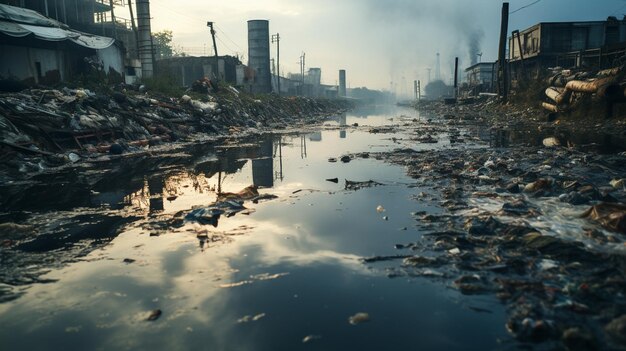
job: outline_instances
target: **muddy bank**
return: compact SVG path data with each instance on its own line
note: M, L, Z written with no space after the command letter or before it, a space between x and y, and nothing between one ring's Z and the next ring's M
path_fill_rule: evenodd
M423 101L416 107L423 113L435 116L439 116L457 125L475 124L487 126L494 135L493 141L503 146L512 145L542 145L544 138L555 137L561 145L576 147L585 147L589 150L604 153L612 153L626 151L626 116L618 115L607 119L603 110L596 105L590 104L574 113L553 115L541 108L541 104L534 101L530 103L520 101L503 104L495 98L482 97L477 99L461 100L458 104L448 105L440 101Z
M105 92L94 92L84 89L43 90L39 89L26 90L19 93L7 93L0 95L0 146L2 150L0 176L3 182L25 179L58 167L108 155L117 155L158 150L158 146L174 142L189 142L259 133L320 122L325 116L347 110L352 105L344 100L327 100L296 97L284 98L272 95L255 96L239 91L232 87L222 87L219 91L206 93L191 92L180 97L169 97L153 92L144 93L121 88Z
M624 349L623 334L626 312L626 186L626 153L601 154L598 145L561 142L553 134L547 139L531 132L516 142L502 142L502 137L486 127L483 139L492 145L474 143L472 137L463 130L477 123L496 126L518 123L529 129L548 123L526 118L534 113L527 111L508 117L489 115L499 110L505 112L509 107L490 106L490 101L478 109L470 105L449 107L435 103L427 105L432 115L429 129L417 131L412 139L419 144L450 142L450 149L422 151L412 148L400 148L394 151L366 155L395 164L402 165L419 186L427 189L414 198L416 202L437 207L433 210L413 212L417 228L423 233L417 241L397 243L397 254L365 257L363 262L391 278L421 276L440 281L464 294L497 296L508 309L506 330L526 347L541 349ZM599 130L607 131L608 125L603 124ZM610 121L620 126L623 121Z

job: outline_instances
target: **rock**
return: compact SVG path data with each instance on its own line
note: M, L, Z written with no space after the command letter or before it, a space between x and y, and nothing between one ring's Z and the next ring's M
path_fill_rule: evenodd
M597 342L594 336L588 330L584 330L577 327L573 328L570 328L564 331L562 337L563 344L567 347L568 350L575 351L597 350L598 348Z
M498 229L502 228L502 223L497 220L491 216L485 218L475 217L468 219L465 223L465 229L468 233L468 234L477 236L482 235L494 235Z
M338 178L328 178L330 179L326 179L326 181L334 183L338 183Z
M604 328L609 337L616 343L624 347L626 346L626 314L614 319L609 323Z
M351 157L349 155L345 155L340 158L341 162L345 163L349 163L351 161Z
M123 148L120 144L114 143L115 144L111 144L109 151L110 154L113 155L121 155L123 152Z
M510 193L511 193L515 194L520 193L521 190L518 183L510 183L512 184L507 185L506 190Z

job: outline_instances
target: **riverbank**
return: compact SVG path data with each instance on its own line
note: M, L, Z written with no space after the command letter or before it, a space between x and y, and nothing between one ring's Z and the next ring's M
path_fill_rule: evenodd
M553 114L548 112L534 99L520 99L504 104L494 97L482 97L450 105L438 100L428 101L423 99L416 107L422 112L436 116L440 116L452 123L461 125L470 124L486 125L495 133L500 133L499 139L503 143L524 143L532 145L541 145L544 139L552 137L561 145L576 147L585 147L604 153L618 153L626 150L626 114L617 114L613 117L607 119L604 109L605 105L594 103L571 113Z
M438 102L422 103L419 110L428 117L429 129L411 137L417 143L450 143L450 149L424 151L408 148L368 155L404 167L409 175L428 189L415 198L416 202L435 206L437 210L412 213L422 234L419 240L397 245L398 255L366 257L364 263L385 271L391 277L426 276L442 282L467 295L496 295L507 308L506 329L518 340L532 348L577 350L600 349L620 349L626 346L623 336L626 325L626 193L626 154L620 150L626 130L623 119L585 121L561 119L549 122L537 109L525 109L488 100L472 104L451 106ZM481 125L488 147L477 147L469 131ZM595 140L596 133L606 137Z
M86 89L68 89L54 90L34 89L0 95L0 145L1 155L0 179L4 182L28 179L35 175L67 165L100 158L104 155L117 155L149 151L158 151L159 147L175 142L189 142L265 133L271 131L321 122L326 116L344 111L353 106L344 100L313 99L298 97L280 97L273 95L251 95L229 86L221 86L220 90L201 93L191 91L179 97L171 97L155 92L142 92L122 87L102 92L93 92Z

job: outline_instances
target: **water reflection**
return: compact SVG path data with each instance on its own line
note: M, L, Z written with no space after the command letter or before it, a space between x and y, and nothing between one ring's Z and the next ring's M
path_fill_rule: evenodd
M394 244L412 242L420 238L409 212L425 209L410 198L421 190L406 176L403 168L385 165L374 159L359 159L347 164L327 162L328 158L354 152L397 148L387 135L354 130L349 141L334 129L307 135L265 137L238 145L193 147L179 158L141 160L142 169L118 164L105 174L115 182L96 181L96 189L79 183L73 186L95 192L92 197L112 206L124 194L117 214L144 217L114 231L111 244L84 252L84 258L45 274L48 279L59 279L59 284L31 285L26 295L10 303L0 304L0 338L7 349L41 349L51 345L64 350L101 349L125 349L295 350L313 348L331 350L406 348L462 350L470 344L479 349L493 349L503 333L503 309L488 297L463 297L439 284L417 278L387 279L384 266L365 266L359 257L397 254ZM278 195L274 201L244 204L257 212L221 219L217 228L181 219L193 209L213 205L219 192L236 192L254 183L262 193ZM381 115L377 112L366 116L345 115L338 122L343 125L358 119L361 125L384 125L399 114ZM383 186L352 191L343 190L344 180L380 182ZM372 322L354 327L347 322L347 317L361 311L371 313ZM164 314L155 322L146 321L146 314L158 308ZM468 308L469 304L489 309L494 313L480 316ZM306 334L323 336L310 345L301 343ZM240 323L241 317L262 315L261 319ZM375 209L381 204L386 210L385 219ZM335 177L341 180L338 185L324 180Z

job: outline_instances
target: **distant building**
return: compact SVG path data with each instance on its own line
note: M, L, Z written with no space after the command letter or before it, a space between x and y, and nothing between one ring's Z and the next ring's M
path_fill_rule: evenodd
M467 80L470 90L474 93L487 92L491 92L493 88L494 82L495 63L491 62L484 62L480 63L477 63L465 69Z
M92 72L98 72L108 75L110 81L123 81L125 72L124 57L124 48L113 38L88 34L74 30L62 23L29 9L0 4L0 79L4 82L19 82L26 85L44 84L49 85L54 84Z
M161 74L168 72L176 81L179 85L188 87L195 81L204 77L211 79L216 79L227 82L233 85L244 85L249 78L250 74L246 75L245 68L238 58L231 56L219 56L216 64L215 57L211 56L195 57L187 56L189 57L173 57L160 60L157 61L157 69Z
M614 17L610 17L605 21L575 22L540 23L522 31L517 35L509 37L509 61L511 62L513 71L521 69L536 69L559 66L565 67L582 66L596 66L601 67L612 64L614 59L622 56L626 51L626 20L619 20Z

